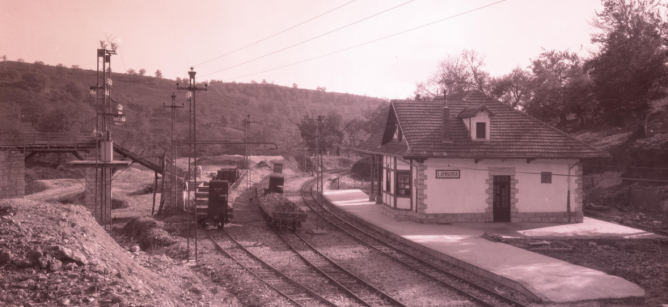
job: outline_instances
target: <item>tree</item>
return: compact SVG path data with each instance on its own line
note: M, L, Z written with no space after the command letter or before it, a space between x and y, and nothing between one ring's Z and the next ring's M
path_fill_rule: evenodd
M20 58L19 59L18 57L17 62L22 63L24 62L24 59Z
M137 74L135 70L131 68L132 69L128 69L127 72L128 75L135 75Z
M0 70L0 81L9 81L11 82L16 81L21 79L21 75L19 71L15 69L11 68L5 68L4 70Z
M622 125L629 118L636 120L640 130L646 130L645 124L649 111L649 102L667 96L662 87L668 85L668 71L666 67L668 60L668 40L666 33L668 25L661 15L662 4L654 0L608 0L603 3L604 10L596 15L597 19L592 22L601 32L591 35L591 42L599 45L599 51L586 63L585 68L593 80L594 94L600 105L605 119L616 125Z
M65 91L73 97L75 101L79 101L83 98L85 94L84 90L82 90L80 86L74 82L70 82L65 85Z
M38 73L33 72L29 72L22 75L20 84L23 88L31 90L38 93L44 90L50 84L48 76Z
M292 84L292 88L297 89L298 88L298 84L294 83Z
M487 94L490 90L490 77L489 73L483 70L485 64L484 60L485 56L477 51L464 49L458 55L447 55L438 65L435 73L424 82L416 84L416 89L413 93L430 99L446 90L450 94L454 94L469 90L478 90Z
M157 71L156 69L155 76L156 78L161 79L163 77L162 72L158 69Z
M76 70L80 68L79 65L71 65L71 68Z
M139 70L138 73L140 76L144 76L146 72L146 70L142 68L142 69Z
M3 61L7 61L7 56L5 55L3 55L2 58Z
M343 118L339 113L331 109L323 118L320 128L320 138L319 142L320 148L323 152L329 149L340 145L344 135L342 124ZM315 152L316 146L316 134L318 122L318 115L310 115L306 114L299 123L290 121L297 126L300 132L302 138L311 152Z
M508 74L490 80L490 95L495 98L519 110L523 110L528 101L530 100L532 92L531 79L531 74L527 71L519 67L517 67Z
M525 106L525 110L531 115L548 122L558 117L559 123L565 123L569 114L577 115L580 125L584 124L586 115L594 111L595 107L591 90L591 81L583 69L583 60L574 52L552 50L541 53L539 57L532 61L531 68L533 76L531 83L533 89L531 98Z

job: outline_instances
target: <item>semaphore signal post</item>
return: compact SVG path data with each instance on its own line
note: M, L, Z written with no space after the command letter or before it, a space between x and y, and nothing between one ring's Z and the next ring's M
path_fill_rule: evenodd
M196 73L192 66L188 72L189 78L189 82L188 86L181 86L177 82L177 90L183 90L187 91L191 93L193 117L193 123L192 127L193 131L193 150L192 154L194 158L194 184L196 189L198 185L197 180L197 145L196 122L196 91L207 91L208 87L206 83L204 87L197 87L196 82ZM194 228L195 246L195 261L198 261L197 248L197 212L196 208L193 210L195 226ZM190 170L187 171L190 173Z

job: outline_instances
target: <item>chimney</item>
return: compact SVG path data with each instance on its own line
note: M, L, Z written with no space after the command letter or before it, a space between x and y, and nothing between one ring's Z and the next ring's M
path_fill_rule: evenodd
M442 135L442 142L447 143L451 142L449 129L450 113L449 108L447 104L447 91L444 91L444 101L442 111L442 122L443 126Z

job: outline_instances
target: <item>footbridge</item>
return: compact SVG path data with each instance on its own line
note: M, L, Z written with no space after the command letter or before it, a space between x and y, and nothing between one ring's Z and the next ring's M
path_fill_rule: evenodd
M38 153L70 153L80 160L85 160L79 152L88 152L95 151L97 142L101 137L93 133L81 133L77 134L63 133L21 133L17 134L0 134L0 151L19 151L25 154L24 160L28 160ZM114 143L114 151L122 156L148 168L158 173L163 173L163 165L161 157L157 157L143 156L143 152L137 153L132 146L126 147L122 144Z

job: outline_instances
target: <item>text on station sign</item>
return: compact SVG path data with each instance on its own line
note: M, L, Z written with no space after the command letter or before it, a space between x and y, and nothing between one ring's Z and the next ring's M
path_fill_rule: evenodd
M436 170L436 178L439 179L459 179L460 177L460 170Z

